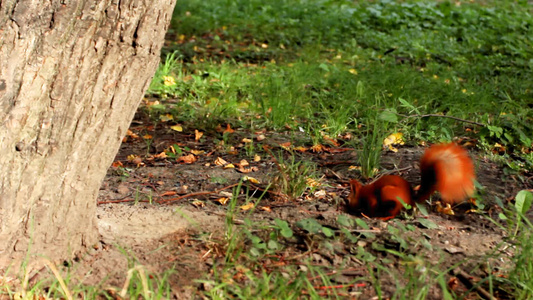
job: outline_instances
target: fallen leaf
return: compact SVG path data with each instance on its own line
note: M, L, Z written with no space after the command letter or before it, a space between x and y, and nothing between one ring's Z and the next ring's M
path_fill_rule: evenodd
M201 155L205 153L205 151L203 150L191 150L190 152L195 155Z
M166 114L164 115L160 115L159 117L160 121L165 122L171 121L175 118L172 117L174 116L170 114Z
M405 143L403 139L403 133L399 132L396 132L391 134L384 139L383 144L384 148L392 148L396 149L391 145L404 145ZM393 152L397 152L397 149L396 151Z
M242 210L245 211L252 209L254 207L254 203L250 202L250 203L240 206L241 211Z
M261 141L265 139L266 138L265 135L261 134L257 136L256 139L257 141Z
M320 182L313 178L306 178L306 180L307 186L312 187L316 187L320 186Z
M436 203L437 209L437 211L440 213L448 215L454 215L454 212L450 204L448 203L443 207L440 201Z
M222 166L227 164L229 163L220 157L218 157L214 162L214 164L218 166Z
M243 181L248 181L255 184L259 184L260 183L259 180L258 180L255 178L249 176L245 176L241 179L243 179Z
M339 147L340 145L336 139L333 139L331 138L327 135L323 135L323 139L331 144L336 147Z
M233 133L235 130L231 128L230 124L228 123L225 130L222 132L227 133Z
M152 135L148 134L145 135L141 138L146 139L152 139L153 138Z
M316 191L314 194L314 195L316 198L321 199L325 198L327 193L326 192L325 190L318 190L320 191Z
M195 129L195 141L199 141L202 136L203 136L203 132L201 132Z
M197 200L195 200L190 203L195 206L197 208L201 208L205 207L205 203L203 201Z
M116 168L121 167L123 167L123 165L121 161L116 161L112 163L112 167Z
M164 152L162 152L159 154L154 155L154 158L163 159L167 158L169 156L165 153L167 152L162 151Z
M253 158L254 162L259 162L261 160L261 156L260 156L256 154L255 156L254 154L254 160Z
M301 146L297 146L299 147L295 147L294 150L296 150L296 151L304 153L304 152L308 151L308 148Z
M139 138L139 136L130 130L128 128L126 135L135 139Z
M263 211L269 212L273 212L272 211L271 207L265 206L260 206L259 209Z
M177 124L170 127L170 128L175 131L180 132L184 131L183 130L182 126L179 124Z
M177 161L178 163L191 164L197 161L197 159L193 154L189 154L189 155L182 156L177 159Z
M316 152L314 153L319 153L325 151L323 150L327 149L324 145L320 144L316 144L311 147L311 151Z
M244 143L250 143L253 141L251 139L247 138L243 138L242 141Z
M287 142L279 144L279 146L286 150L290 150L291 144L291 142Z
M223 169L226 169L235 168L235 165L234 165L230 163L225 165L224 164Z
M164 84L166 86L172 86L176 84L174 77L170 76L163 76Z
M213 201L220 203L222 205L226 205L229 200L229 198L227 197L223 197L219 198Z
M243 159L244 160L241 160L239 164L242 166L249 166L249 162L247 160Z

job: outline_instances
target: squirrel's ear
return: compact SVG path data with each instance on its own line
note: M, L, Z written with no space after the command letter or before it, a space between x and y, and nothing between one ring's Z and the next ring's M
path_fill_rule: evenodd
M350 188L352 193L355 193L361 189L362 185L359 181L353 179L351 180L350 181Z

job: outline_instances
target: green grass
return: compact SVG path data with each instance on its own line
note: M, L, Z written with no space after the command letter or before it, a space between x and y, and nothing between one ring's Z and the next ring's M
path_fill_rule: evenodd
M533 131L532 121L533 41L533 19L530 6L509 1L486 1L482 3L462 3L458 6L451 2L407 1L381 1L356 3L349 1L291 1L281 0L261 1L189 1L177 4L169 36L173 38L168 44L167 51L175 51L161 68L149 92L163 98L174 95L179 99L168 107L181 122L195 120L195 126L212 127L222 122L229 122L237 126L257 128L304 130L310 144L320 143L324 135L334 137L349 132L357 136L365 135L375 122L372 111L392 112L398 117L382 119L378 126L403 132L408 142L449 140L456 136L473 135L488 149L496 142L505 145L509 152L524 156L520 148L531 147ZM177 83L171 88L161 88L162 74L174 76ZM479 126L427 114L442 114L483 124ZM531 162L526 156L524 167L531 168ZM382 99L378 106L374 100L378 97Z

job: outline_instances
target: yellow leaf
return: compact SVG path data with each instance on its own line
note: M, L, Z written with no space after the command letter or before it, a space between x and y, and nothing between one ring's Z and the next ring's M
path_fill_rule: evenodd
M224 169L236 168L235 167L233 164L229 163L230 164L226 164L223 168Z
M258 180L255 178L248 176L244 176L243 179L243 181L248 181L255 184L259 184L260 183L259 180Z
M307 186L312 187L316 187L320 186L320 182L313 178L306 178L306 182Z
M164 114L166 115L160 115L159 118L162 122L165 122L173 120L173 115L169 114Z
M260 156L256 154L255 156L254 154L254 160L253 158L254 162L258 162L262 159L261 158Z
M249 166L249 162L246 160L244 159L240 161L240 165L244 167L245 166Z
M357 70L352 68L353 69L349 69L349 72L352 74L357 75L358 74Z
M383 144L384 147L388 147L392 145L404 145L405 143L403 139L403 133L397 132L391 134L384 139Z
M446 205L444 208L440 202L437 202L437 210L440 214L441 213L449 215L454 215L454 212L449 203L446 203Z
M247 138L243 138L242 141L244 143L250 143L253 141L251 139Z
M147 134L143 136L143 139L152 139L152 136L149 134Z
M170 128L175 131L180 132L184 131L183 130L182 126L179 124L177 124L170 127Z
M245 211L252 209L254 207L254 203L250 202L250 203L240 206L241 211L242 210Z
M174 77L170 76L163 76L164 84L166 86L172 86L176 84Z
M205 151L203 150L191 150L190 152L195 155L200 155L205 153Z

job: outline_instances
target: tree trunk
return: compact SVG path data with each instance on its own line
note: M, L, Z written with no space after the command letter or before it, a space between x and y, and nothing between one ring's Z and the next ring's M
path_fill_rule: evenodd
M97 242L98 234L95 221L96 199L100 185L157 67L165 33L171 17L175 0L71 0L32 1L28 0L0 0L0 255L0 269L11 265L15 270L27 254L32 262L42 255L53 260L69 258Z

